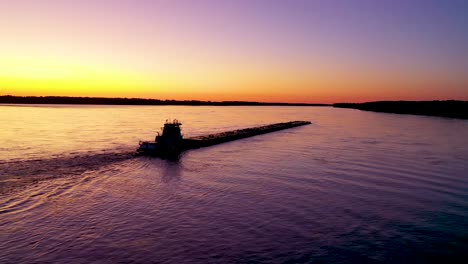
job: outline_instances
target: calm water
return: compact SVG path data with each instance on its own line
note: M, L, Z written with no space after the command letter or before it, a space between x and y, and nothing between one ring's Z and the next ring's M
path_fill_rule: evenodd
M324 107L215 107L157 106L0 106L0 234L0 263L429 263L466 263L468 253L468 121L418 116L385 114ZM312 125L273 133L202 149L186 152L178 162L142 157L134 158L127 154L135 149L139 140L150 140L166 118L178 118L182 121L184 135L190 136L289 120L310 120Z

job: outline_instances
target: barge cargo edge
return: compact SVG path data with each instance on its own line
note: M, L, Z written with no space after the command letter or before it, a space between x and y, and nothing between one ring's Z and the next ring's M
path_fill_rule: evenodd
M291 122L278 123L262 126L235 130L195 137L181 139L181 142L176 147L171 144L164 144L164 143L159 136L159 142L140 142L140 147L137 151L138 154L145 155L159 156L163 157L169 154L172 156L177 152L181 153L183 151L216 145L219 144L232 141L278 131L287 129L312 124L308 121L289 121ZM164 126L174 126L174 123L169 123ZM176 123L177 127L179 127L180 123ZM164 131L162 137L164 139Z
M311 124L311 122L305 121L293 121L289 122L272 124L264 126L235 130L214 134L183 139L183 149L186 150L199 148L206 147L223 143L254 136L273 132L291 128Z

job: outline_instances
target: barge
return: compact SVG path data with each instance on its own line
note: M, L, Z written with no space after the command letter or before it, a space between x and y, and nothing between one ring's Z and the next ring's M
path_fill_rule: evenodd
M139 143L139 147L137 150L137 154L171 158L172 157L178 157L182 151L193 149L210 146L236 140L277 131L310 124L312 123L308 121L293 121L243 129L234 130L220 133L194 137L184 139L181 133L181 123L176 119L172 121L166 120L161 134L158 133L154 141L144 141Z

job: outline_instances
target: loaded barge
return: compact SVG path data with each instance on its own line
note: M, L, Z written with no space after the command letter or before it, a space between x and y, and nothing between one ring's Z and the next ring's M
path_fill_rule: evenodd
M309 121L293 121L282 123L278 123L257 127L235 130L219 133L194 137L184 139L181 133L181 123L176 119L172 121L166 121L161 134L158 133L154 141L150 142L146 141L139 143L139 147L137 150L137 154L165 157L177 157L182 152L186 150L210 146L236 140L286 129L311 124Z

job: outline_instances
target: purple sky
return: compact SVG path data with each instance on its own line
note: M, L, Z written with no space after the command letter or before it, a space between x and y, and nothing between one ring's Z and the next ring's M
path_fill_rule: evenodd
M0 84L1 93L31 93L35 88L37 92L74 94L72 90L61 90L58 85L67 81L57 81L54 88L48 89L38 81L31 68L52 69L43 75L53 77L53 68L69 69L69 82L81 83L73 87L87 92L102 89L103 94L110 94L117 82L122 84L113 95L127 95L133 89L135 96L161 97L197 96L205 98L210 93L220 98L241 99L267 94L263 99L283 98L294 101L305 97L307 101L339 99L339 94L351 100L379 99L419 98L429 95L436 99L457 98L468 99L467 75L468 65L468 1L377 1L250 0L224 1L151 1L147 0L121 1L32 1L0 1L0 56L23 66L13 71L6 63L0 62ZM89 72L78 74L76 68L90 70L103 85L89 88L86 79ZM30 59L30 67L25 71L23 65ZM278 91L288 87L290 94ZM106 82L106 78L114 78L115 82ZM138 82L139 87L129 87Z

